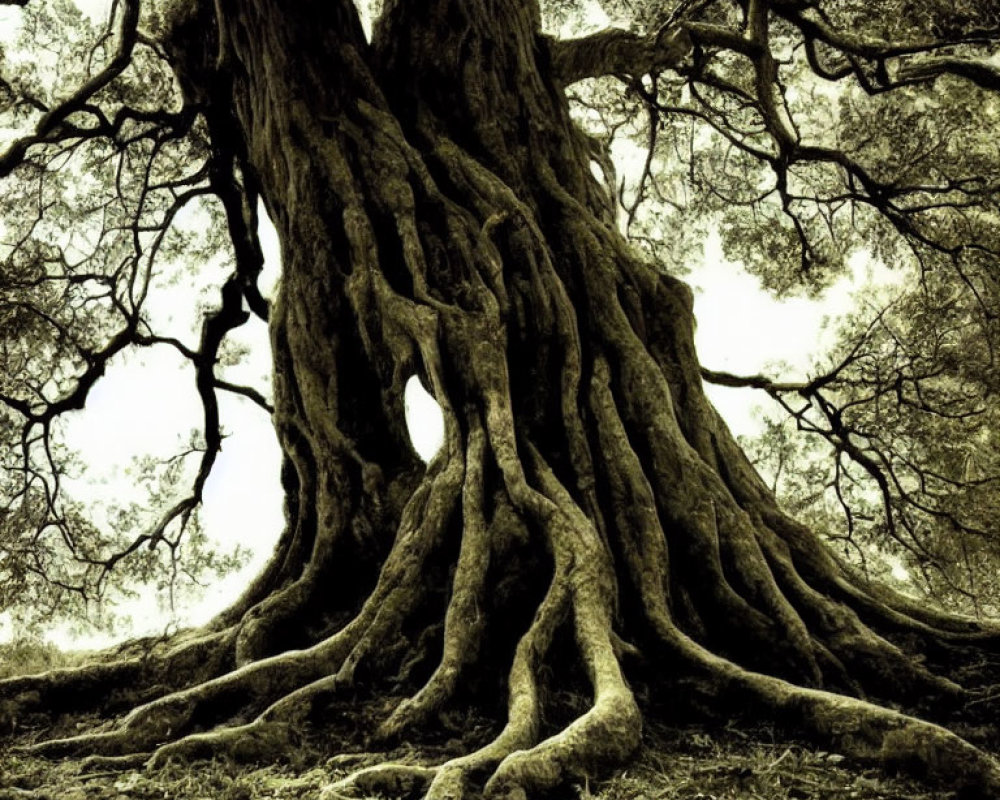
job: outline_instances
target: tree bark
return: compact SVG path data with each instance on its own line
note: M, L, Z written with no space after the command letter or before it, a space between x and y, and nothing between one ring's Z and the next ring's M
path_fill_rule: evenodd
M921 770L988 794L1000 790L1000 771L992 759L943 728L887 706L933 715L960 703L969 692L931 670L886 637L898 634L927 654L997 646L995 627L931 615L861 583L828 554L814 533L784 515L702 392L690 289L634 255L616 229L613 196L590 173L593 144L571 121L562 82L600 67L573 67L541 31L533 0L389 2L369 45L350 2L342 0L220 2L191 10L183 29L203 32L171 41L188 94L225 119L280 236L284 272L269 315L274 356L274 422L284 454L287 529L265 574L214 627L224 658L208 677L137 708L110 731L41 744L42 753L152 754L156 763L178 756L270 757L288 745L289 730L315 718L349 687L377 686L393 699L372 735L383 740L419 735L450 705L503 686L507 705L494 737L464 756L420 767L389 764L354 773L330 792L421 790L430 798L458 797L478 781L487 797L529 797L625 760L640 742L642 714L635 687L644 684L661 709L684 698L701 713L723 716L745 707L857 758ZM419 374L445 414L445 444L426 470L410 446L402 408L403 386ZM546 726L554 670L586 696L586 708L557 730ZM225 726L236 704L249 722Z

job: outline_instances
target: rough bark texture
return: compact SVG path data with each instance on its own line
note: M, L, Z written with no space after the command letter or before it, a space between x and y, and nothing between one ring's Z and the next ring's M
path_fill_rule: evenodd
M266 573L212 629L146 661L124 659L90 676L97 687L126 678L164 693L102 732L42 743L40 753L95 753L101 758L274 757L301 723L318 722L333 701L364 683L391 697L372 739L416 738L453 705L474 702L499 714L498 726L478 750L427 766L388 764L356 772L328 793L423 791L429 798L532 796L625 760L640 742L642 713L750 714L770 719L849 755L960 782L986 798L1000 794L1000 771L992 759L946 729L895 708L944 721L970 694L897 644L947 665L963 648L996 650L997 630L985 624L937 615L860 582L826 552L815 535L784 515L702 393L689 288L637 259L615 229L611 196L590 174L591 143L575 128L532 0L390 2L370 45L347 0L222 2L195 11L186 29L202 32L177 46L188 91L208 98L244 151L282 241L283 275L270 317L274 354L275 424L284 453L287 527ZM443 448L426 470L410 447L402 410L402 386L416 372L441 404L447 426ZM77 672L0 686L24 706L58 704L84 678ZM557 684L585 694L585 706L568 715L553 699Z

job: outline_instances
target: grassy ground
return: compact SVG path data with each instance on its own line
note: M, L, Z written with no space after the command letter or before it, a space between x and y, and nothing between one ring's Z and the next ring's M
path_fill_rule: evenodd
M778 738L771 729L671 727L654 723L647 726L644 746L633 763L599 783L570 787L563 800L948 800L952 794L845 762L841 757ZM18 753L15 740L0 744L0 800L304 800L316 798L321 788L354 768L388 759L408 761L415 754L405 746L390 754L336 753L336 731L307 735L292 764L241 765L220 761L170 765L156 772L134 769L90 771L80 760L48 761ZM66 656L52 649L24 647L14 652L9 645L0 647L0 677L74 663L79 657ZM456 738L439 749L439 759L462 751L465 744ZM19 738L22 743L36 737L39 731L24 730Z

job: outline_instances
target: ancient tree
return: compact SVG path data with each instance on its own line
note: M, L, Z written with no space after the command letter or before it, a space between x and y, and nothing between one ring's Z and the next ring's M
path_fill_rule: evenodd
M99 575L136 555L177 546L220 447L217 393L239 390L267 405L282 449L286 525L269 565L233 606L206 628L184 633L150 651L0 685L8 709L56 716L92 702L116 717L96 730L35 743L35 753L90 756L106 764L226 755L245 759L278 758L306 726L324 726L345 707L365 708L367 745L433 736L454 709L475 708L494 722L462 756L361 769L329 788L330 797L362 791L530 798L626 760L640 742L644 715L722 717L751 713L852 757L928 774L991 798L1000 792L1000 765L948 728L975 698L984 711L989 674L952 679L957 664L989 663L1000 642L996 624L948 615L877 587L829 552L815 532L784 513L703 394L689 288L623 238L617 185L601 143L571 120L568 94L583 80L606 75L649 116L651 138L683 123L716 133L689 137L690 155L721 145L733 161L716 160L715 211L761 201L786 221L787 239L725 223L732 244L770 264L791 257L808 281L829 267L842 226L919 259L929 284L938 270L959 270L982 301L982 337L996 336L995 163L987 146L942 148L929 136L919 157L896 148L909 134L900 108L961 103L972 127L988 118L1000 75L987 59L998 31L982 9L898 9L780 0L693 2L646 10L631 32L614 28L573 40L543 34L535 0L385 2L369 39L349 0L180 2L152 10L121 0L91 53L86 79L54 98L5 76L4 91L28 128L0 158L11 206L3 269L6 375L1 386L9 442L3 527L84 539L79 558ZM173 347L191 360L206 419L191 490L151 525L102 550L52 491L59 453L45 448L59 414L82 405L112 357L130 347ZM206 196L220 219L235 264L195 348L156 333L143 310L164 233L183 204ZM62 209L47 201L50 181L84 181L79 164L112 187L100 243L82 260L56 234L39 243ZM267 318L273 350L273 404L215 375L226 334L253 314ZM412 450L402 414L403 384L416 373L441 405L447 426L443 448L426 467ZM281 239L282 276L270 303L258 293L257 199L262 199ZM851 122L854 137L832 136L806 118L824 98ZM39 358L63 363L57 391L40 375ZM676 177L710 189L709 171L692 168ZM642 226L636 200L626 222Z

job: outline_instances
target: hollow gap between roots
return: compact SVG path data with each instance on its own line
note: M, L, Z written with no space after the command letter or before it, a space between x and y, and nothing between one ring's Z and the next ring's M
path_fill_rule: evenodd
M412 375L407 381L404 391L404 403L407 428L413 447L424 462L429 463L442 446L444 437L444 417L440 406L433 396L425 389L416 375Z

